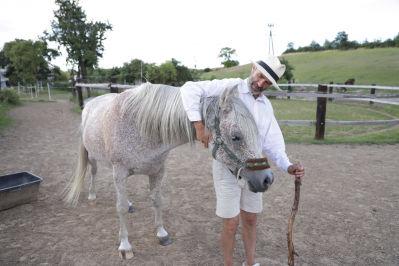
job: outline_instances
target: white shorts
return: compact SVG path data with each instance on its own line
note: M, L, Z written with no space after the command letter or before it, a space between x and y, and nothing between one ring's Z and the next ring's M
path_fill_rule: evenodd
M213 159L213 178L217 201L216 214L222 218L232 218L236 216L240 213L240 209L252 213L258 213L262 211L263 207L262 199L263 193L254 193L249 190L247 182L243 179L239 180L238 183L236 178L225 165Z

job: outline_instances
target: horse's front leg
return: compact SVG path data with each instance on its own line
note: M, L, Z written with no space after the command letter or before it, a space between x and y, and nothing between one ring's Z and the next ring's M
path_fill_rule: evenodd
M162 200L161 185L164 172L164 166L162 166L158 173L149 176L150 189L153 203L154 204L155 212L155 223L157 234L158 239L160 244L165 246L171 244L171 241L168 234L164 229L163 227L162 212Z
M123 259L129 259L133 258L133 252L130 244L128 240L128 233L126 225L126 221L127 215L129 209L129 205L127 197L126 187L127 183L127 179L129 175L129 171L120 166L114 165L113 169L113 173L114 183L116 189L117 195L117 202L116 207L120 220L120 228L119 235L121 243L118 249L119 251L119 256Z

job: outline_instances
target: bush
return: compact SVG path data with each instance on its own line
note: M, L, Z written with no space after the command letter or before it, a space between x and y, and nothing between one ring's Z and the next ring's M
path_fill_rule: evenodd
M15 105L19 105L20 103L19 95L15 91L6 89L4 91L0 92L0 102L9 103L7 104Z

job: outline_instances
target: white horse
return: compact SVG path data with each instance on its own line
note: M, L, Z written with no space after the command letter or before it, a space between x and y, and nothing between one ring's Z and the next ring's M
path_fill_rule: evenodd
M74 176L67 188L66 202L76 204L83 186L83 182L89 163L91 167L91 184L89 190L88 205L95 205L97 201L95 191L95 178L97 170L97 161L113 168L113 179L117 194L117 202L116 207L120 220L120 237L119 256L124 259L129 259L133 257L133 252L128 239L128 234L126 226L126 214L133 211L132 205L127 198L126 186L128 177L135 174L144 174L149 176L150 189L155 210L155 223L158 240L161 245L167 245L171 243L168 234L163 227L161 208L162 202L161 183L164 172L164 165L170 150L178 146L189 142L194 144L195 136L195 129L189 120L183 107L179 88L162 85L154 85L147 82L136 89L128 90L120 94L110 94L98 97L88 103L84 108L80 130L81 136L80 140L78 165ZM215 159L223 163L236 174L237 178L243 177L252 191L257 192L265 192L274 180L272 171L268 167L266 158L259 159L262 155L259 149L257 127L252 116L238 96L237 87L225 89L221 96L201 99L201 107L204 123L215 139L215 145L209 145Z

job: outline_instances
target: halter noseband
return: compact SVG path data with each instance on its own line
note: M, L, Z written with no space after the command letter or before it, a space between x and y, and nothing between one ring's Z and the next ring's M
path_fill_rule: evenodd
M242 161L228 148L224 142L221 137L219 123L219 119L216 115L215 118L215 127L216 135L215 144L212 153L213 158L216 159L216 153L220 145L222 147L232 160L236 163L236 167L234 173L233 171L233 175L237 177L237 179L241 179L240 174L240 173L243 168L247 168L250 170L261 170L270 168L270 165L269 165L266 157L262 158L252 159L247 159L247 161L246 162Z

